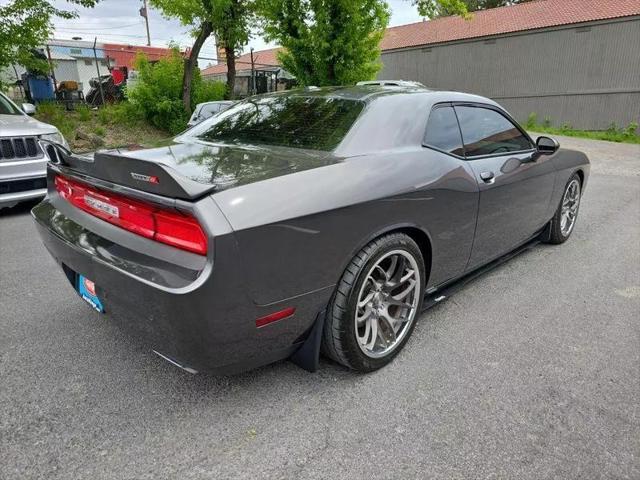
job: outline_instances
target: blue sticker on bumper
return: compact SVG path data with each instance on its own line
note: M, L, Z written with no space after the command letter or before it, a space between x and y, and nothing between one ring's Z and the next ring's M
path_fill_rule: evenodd
M81 297L88 303L97 311L101 313L104 313L104 308L100 300L95 293L95 285L93 282L82 275L78 275L77 289Z

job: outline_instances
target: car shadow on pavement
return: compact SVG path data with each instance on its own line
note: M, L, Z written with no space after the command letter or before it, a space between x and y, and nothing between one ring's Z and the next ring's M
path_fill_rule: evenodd
M0 217L8 217L22 215L29 212L34 207L42 200L37 200L33 200L22 202L12 207L4 208L0 208Z

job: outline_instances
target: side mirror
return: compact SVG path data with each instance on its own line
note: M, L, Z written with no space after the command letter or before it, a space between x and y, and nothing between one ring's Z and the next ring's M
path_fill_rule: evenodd
M545 136L541 136L537 138L536 145L537 149L540 154L547 155L552 155L560 148L560 144L555 139Z
M36 108L33 104L29 103L23 103L22 105L22 109L25 114L30 115L30 116L35 114L36 112Z

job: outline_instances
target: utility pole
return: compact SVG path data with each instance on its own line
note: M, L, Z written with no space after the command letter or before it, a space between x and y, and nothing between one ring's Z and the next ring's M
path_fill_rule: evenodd
M103 107L104 106L106 105L104 92L102 82L101 76L100 74L99 63L96 50L97 38L96 36L94 39L93 49L94 57L96 63L96 67L97 75L98 75L97 80L101 97Z
M151 46L150 33L149 26L148 13L147 0L143 0L143 7L141 7L139 11L140 15L140 16L144 17L146 26L147 42L147 46Z
M254 48L252 46L250 49L251 73L251 95L255 95L256 94L255 81L255 68L253 52L254 52Z

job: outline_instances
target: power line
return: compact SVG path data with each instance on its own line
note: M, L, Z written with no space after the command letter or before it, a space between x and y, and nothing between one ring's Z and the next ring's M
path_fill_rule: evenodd
M140 22L124 25L108 27L92 28L79 28L62 25L61 27L58 27L58 29L69 29L75 31L93 31L108 30L112 30L122 28L126 28L134 26L140 26L143 24Z

